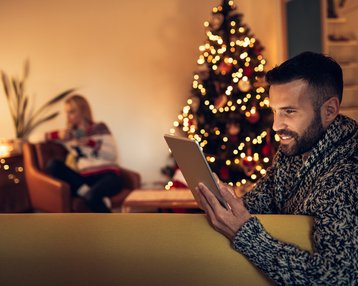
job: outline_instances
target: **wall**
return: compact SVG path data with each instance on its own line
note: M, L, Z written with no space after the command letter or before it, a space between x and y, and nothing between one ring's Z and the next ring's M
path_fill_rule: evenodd
M300 53L305 51L322 52L322 45L321 41L322 37L321 30L321 0L289 0L286 5L287 13L287 31L288 53L288 58L295 56Z
M140 172L147 186L158 180L164 180L159 171L167 162L168 150L162 137L169 130L190 93L192 74L195 69L199 46L205 39L203 22L210 19L212 7L221 2L212 0L191 1L187 0L154 0L150 1L140 0L135 1L113 0L64 0L60 1L32 0L0 0L0 68L11 74L21 75L23 61L28 57L32 65L27 87L28 94L36 96L35 103L37 107L53 96L68 88L75 87L88 98L92 105L95 118L108 124L117 140L120 152L120 161L123 166L134 169ZM281 11L282 0L242 0L237 2L240 12L245 13L244 22L250 26L253 32L266 47L265 55L271 67L279 63L284 59ZM0 89L0 138L14 138L14 131L3 91ZM43 125L32 134L31 141L40 141L44 131L63 127L64 117L62 113L57 119Z

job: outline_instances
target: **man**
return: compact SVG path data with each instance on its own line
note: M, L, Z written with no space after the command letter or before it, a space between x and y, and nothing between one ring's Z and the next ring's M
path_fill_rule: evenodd
M245 195L242 199L235 197L229 187L220 183L221 192L232 209L224 209L205 185L200 184L196 190L200 199L200 203L213 227L232 241L233 248L244 255L278 285L358 285L358 179L357 172L358 150L358 126L356 121L338 114L343 90L342 70L338 64L330 58L323 55L310 52L304 52L270 71L265 75L269 84L270 106L274 115L273 129L280 137L280 146L273 163L266 176L259 180L253 190ZM314 221L312 233L313 253L301 249L273 238L256 218L249 214L253 213L268 214L292 214L312 216Z

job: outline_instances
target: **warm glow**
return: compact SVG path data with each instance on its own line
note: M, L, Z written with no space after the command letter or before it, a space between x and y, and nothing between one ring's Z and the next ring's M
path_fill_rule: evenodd
M9 145L3 144L4 145L0 145L0 157L6 157L10 155L10 153L11 149Z

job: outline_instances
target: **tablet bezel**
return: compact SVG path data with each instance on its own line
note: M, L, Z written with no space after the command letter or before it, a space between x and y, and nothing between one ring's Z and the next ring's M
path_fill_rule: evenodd
M165 134L164 137L174 158L183 174L189 188L192 192L194 196L198 203L200 202L196 195L195 189L199 183L205 184L208 188L216 197L222 206L228 210L227 203L220 193L218 184L217 184L209 165L197 141L188 138Z

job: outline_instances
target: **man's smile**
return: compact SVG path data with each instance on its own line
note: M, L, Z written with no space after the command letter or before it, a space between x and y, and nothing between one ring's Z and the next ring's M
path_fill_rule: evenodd
M280 143L283 144L288 144L292 141L293 137L294 136L286 135L279 135L280 139Z

